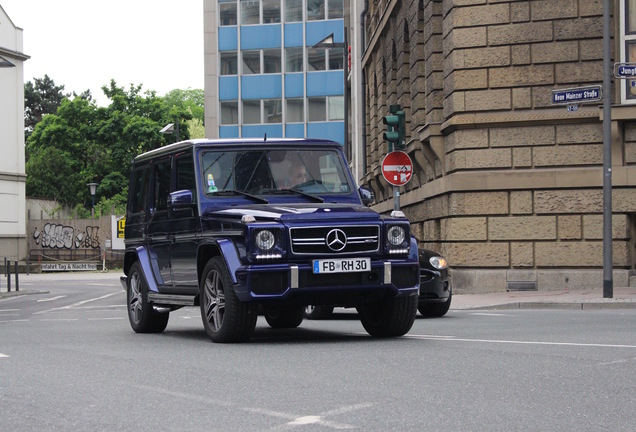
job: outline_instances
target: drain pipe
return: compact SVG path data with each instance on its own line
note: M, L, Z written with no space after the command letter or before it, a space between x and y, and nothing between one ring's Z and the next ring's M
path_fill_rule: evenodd
M367 172L366 157L366 138L367 134L366 119L366 73L361 69L360 76L361 74L362 98L363 101L361 105L362 109L362 131L361 135L362 149L363 173L365 176ZM365 32L365 17L368 10L368 0L365 0L364 4L364 8L360 15L361 21L361 36L360 40L361 52L361 61L366 51Z

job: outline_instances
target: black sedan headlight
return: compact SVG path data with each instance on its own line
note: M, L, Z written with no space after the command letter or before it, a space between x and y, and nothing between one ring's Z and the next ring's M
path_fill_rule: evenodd
M430 258L429 257L429 262L433 268L437 269L438 270L442 270L448 268L448 264L445 258L441 256L434 256Z

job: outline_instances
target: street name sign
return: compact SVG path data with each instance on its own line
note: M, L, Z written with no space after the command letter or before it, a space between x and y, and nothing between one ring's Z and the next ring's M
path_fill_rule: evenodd
M636 63L614 63L614 77L617 78L627 79L632 78L636 78Z
M589 102L596 102L602 100L602 86L598 85L592 86L575 88L554 90L551 93L551 98L552 104L573 104Z
M412 177L413 167L410 157L405 153L401 151L394 151L387 154L382 163L382 173L387 182L395 186L401 186L406 184Z

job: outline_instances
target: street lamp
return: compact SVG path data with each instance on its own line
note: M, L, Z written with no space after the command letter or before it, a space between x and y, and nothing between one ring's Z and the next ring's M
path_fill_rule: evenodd
M347 92L348 82L348 52L347 33L345 29L344 33L344 42L334 42L334 34L332 33L311 47L316 48L343 48L344 89L343 87L344 97L344 140L345 150L349 153L348 138L348 97ZM346 155L350 158L350 154Z
M179 123L178 121L175 123L170 123L160 130L160 133L165 134L172 134L174 133L176 138L176 142L179 142Z
M98 185L98 183L91 182L86 185L89 186L90 192L92 199L92 209L91 213L93 219L94 217L94 204L95 198L96 188Z

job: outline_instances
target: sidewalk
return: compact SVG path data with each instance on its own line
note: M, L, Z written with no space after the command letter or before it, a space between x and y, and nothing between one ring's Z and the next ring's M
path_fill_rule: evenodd
M603 288L593 289L543 291L521 291L480 294L453 294L450 310L493 309L636 309L636 287L613 287L613 298L609 299L603 298ZM46 281L59 281L67 279L105 282L111 283L116 287L121 288L119 280L122 273L115 271L108 272L71 272L19 274L20 291L15 293L15 275L12 276L12 292L7 294L7 279L0 274L0 300L10 296L30 294L41 294L47 292Z
M613 298L603 298L603 288L593 289L569 290L539 291L522 291L479 294L454 294L452 299L451 310L486 309L636 309L636 287L613 287Z

